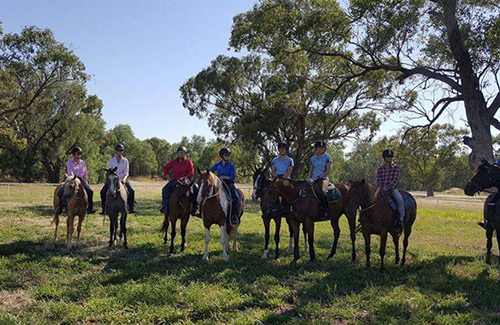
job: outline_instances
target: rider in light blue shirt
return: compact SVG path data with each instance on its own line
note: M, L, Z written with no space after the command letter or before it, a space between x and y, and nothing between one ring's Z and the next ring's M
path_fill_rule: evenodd
M328 212L328 202L325 194L323 188L323 181L328 180L328 176L331 170L332 159L326 152L326 143L323 141L319 141L315 143L316 154L310 158L310 166L307 180L310 184L317 183L319 187L321 193L319 198L321 201L322 208L323 208L326 215Z
M229 161L231 153L230 149L225 147L220 149L219 153L220 161L210 168L210 172L215 172L220 179L228 186L231 196L232 212L232 216L229 216L237 223L239 223L239 213L238 215L240 199L238 195L234 184L235 178L235 167L233 163Z
M271 169L271 173L273 177L284 178L290 178L294 166L294 162L292 158L287 155L288 144L281 141L278 145L279 155L272 160Z

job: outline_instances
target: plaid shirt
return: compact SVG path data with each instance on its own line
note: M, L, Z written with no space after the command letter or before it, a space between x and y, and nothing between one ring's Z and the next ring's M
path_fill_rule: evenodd
M382 166L378 169L377 174L376 181L376 185L384 191L397 188L399 180L400 172L399 166L393 163L390 167Z

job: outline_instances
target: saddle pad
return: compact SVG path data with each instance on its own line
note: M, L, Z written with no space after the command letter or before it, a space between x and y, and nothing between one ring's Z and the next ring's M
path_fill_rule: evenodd
M332 202L340 200L342 196L340 190L337 188L336 188L334 184L329 184L327 188L327 190L326 194L328 202Z
M412 197L405 193L401 193L403 199L405 210L413 207L415 203ZM397 211L397 205L393 198L388 194L387 195L388 200L390 207L391 205L392 210Z

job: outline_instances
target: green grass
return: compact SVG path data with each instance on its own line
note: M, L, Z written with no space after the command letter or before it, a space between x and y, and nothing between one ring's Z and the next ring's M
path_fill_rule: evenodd
M262 260L263 228L258 207L250 202L240 230L239 252L229 252L229 262L222 261L218 228L213 228L209 264L201 262L204 245L203 228L200 219L193 218L188 225L186 253L168 256L159 229L163 217L157 212L159 194L153 189L138 189L138 214L129 216L129 250L106 248L108 226L99 215L87 216L83 226L82 247L67 251L64 244L65 218L61 224L61 239L53 243L51 187L33 187L11 188L10 199L5 198L6 188L0 188L0 324L34 323L38 324L102 322L107 323L254 323L431 324L498 324L500 320L500 288L496 283L498 275L496 257L491 270L484 262L485 241L483 232L474 223L481 218L481 203L474 203L457 206L442 204L438 207L430 201L421 200L417 219L410 241L407 265L403 267L393 265L394 253L392 241L388 242L385 274L379 274L378 236L372 242L372 269L364 270L363 239L357 235L358 261L350 263L350 245L345 217L341 223L342 232L337 255L331 260L325 260L331 247L332 233L329 223L318 223L316 229L317 262L307 264L307 257L302 257L297 268L290 266L291 255L277 260ZM288 229L283 225L281 246L283 252L288 242ZM175 241L179 250L180 236Z

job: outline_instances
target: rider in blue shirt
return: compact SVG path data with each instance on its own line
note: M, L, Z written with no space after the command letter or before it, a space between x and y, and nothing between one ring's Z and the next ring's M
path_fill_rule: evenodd
M215 172L219 178L226 184L229 189L231 197L232 210L232 214L231 218L238 218L239 204L239 197L236 190L234 183L235 179L235 168L233 163L229 161L230 156L231 152L228 148L224 147L219 152L220 161L210 168L210 172Z
M288 144L281 141L278 145L279 155L272 160L271 169L271 173L273 177L284 178L290 178L294 166L294 162L292 158L287 155Z
M323 180L328 180L328 176L331 170L332 160L331 156L326 153L326 145L325 141L317 141L314 146L316 151L315 155L311 157L310 162L310 166L307 180L310 184L317 183L319 187L321 194L319 198L321 202L322 207L327 210L324 212L328 213L328 204L326 196L324 192L323 185Z

